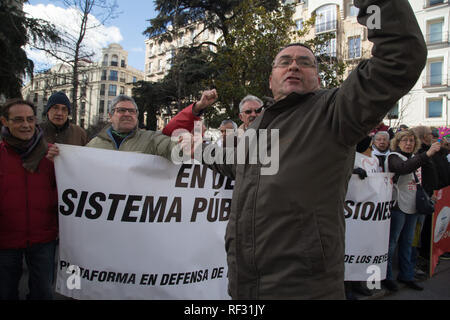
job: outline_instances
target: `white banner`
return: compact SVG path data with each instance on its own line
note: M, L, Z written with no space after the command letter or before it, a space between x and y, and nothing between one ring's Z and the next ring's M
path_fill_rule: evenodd
M386 273L388 254L390 219L390 209L393 204L392 197L392 173L367 173L368 177L362 180L356 175L352 175L348 187L344 209L344 213L346 220L346 239L345 262L345 280L350 281L379 281L386 278Z
M60 247L56 288L60 294L77 299L229 299L227 292L227 270L224 235L231 208L232 182L202 166L194 165L176 166L161 157L142 154L63 145L59 145L60 153L55 162L59 199Z

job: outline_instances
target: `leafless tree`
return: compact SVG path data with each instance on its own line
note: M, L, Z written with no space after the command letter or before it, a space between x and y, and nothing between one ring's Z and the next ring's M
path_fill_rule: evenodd
M77 124L78 114L78 94L81 80L80 77L80 72L83 68L82 65L91 62L95 52L85 44L86 35L89 30L97 28L103 25L108 21L115 18L118 6L115 0L63 0L64 6L76 10L78 17L78 23L76 27L76 32L61 31L63 40L61 44L49 46L36 43L33 48L44 51L52 57L64 64L70 66L71 70L70 80L72 85L72 90L71 95L73 114L73 121ZM92 19L94 15L96 20Z

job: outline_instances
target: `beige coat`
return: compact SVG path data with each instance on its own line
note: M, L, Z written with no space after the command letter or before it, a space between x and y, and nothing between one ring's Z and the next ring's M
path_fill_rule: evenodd
M107 126L94 138L86 146L90 147L113 150L138 152L162 156L171 161L171 153L172 149L176 144L176 142L172 142L170 137L163 135L161 132L157 131L136 130L122 142L119 148L117 147L115 142L110 133L111 126Z

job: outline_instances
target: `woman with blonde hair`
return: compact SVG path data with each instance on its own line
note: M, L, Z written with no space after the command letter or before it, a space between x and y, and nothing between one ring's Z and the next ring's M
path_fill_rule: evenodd
M415 266L411 259L412 243L414 236L414 232L419 214L416 210L416 192L417 190L416 181L421 181L421 167L431 166L430 158L440 149L440 143L437 142L431 145L428 151L416 154L421 145L420 140L412 130L409 129L397 132L391 143L391 152L386 160L385 168L390 172L395 173L394 179L393 198L397 202L392 209L391 218L387 273L386 279L383 283L388 290L395 291L399 290L394 279L392 269L392 259L398 244L398 260L399 272L397 280L416 290L424 290L414 280L414 270Z

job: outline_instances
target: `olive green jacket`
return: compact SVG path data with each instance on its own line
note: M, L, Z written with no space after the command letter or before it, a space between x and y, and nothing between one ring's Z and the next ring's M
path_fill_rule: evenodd
M123 140L119 147L117 146L111 132L111 126L109 125L103 129L100 133L87 144L87 147L91 147L104 149L124 151L137 152L161 156L171 161L171 152L176 143L177 142L172 142L170 137L164 135L158 131L144 130L136 129L127 137Z

